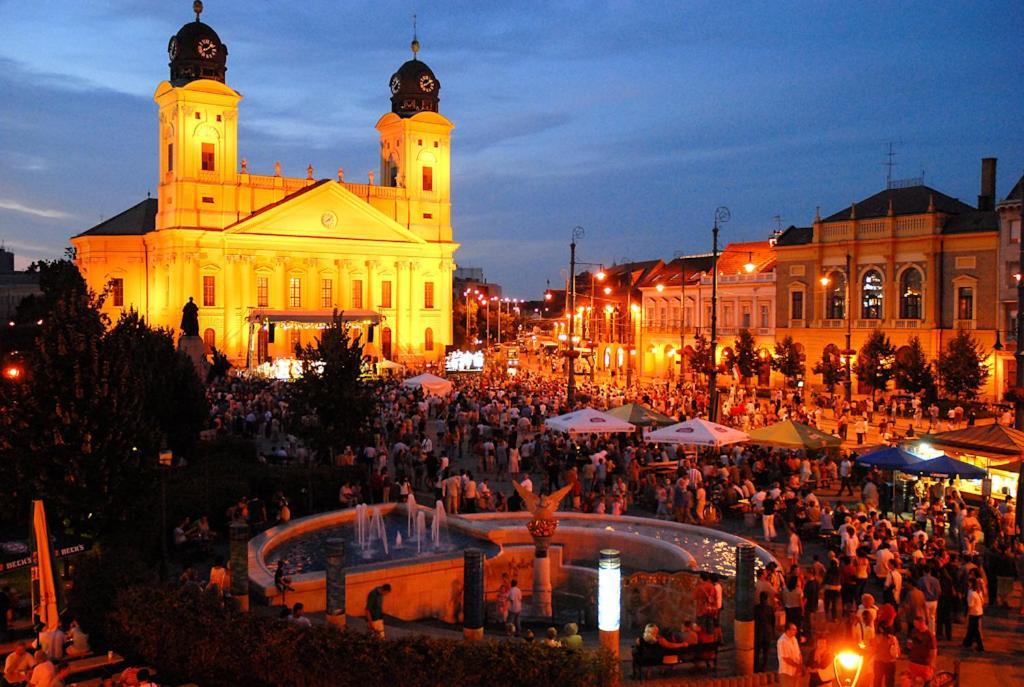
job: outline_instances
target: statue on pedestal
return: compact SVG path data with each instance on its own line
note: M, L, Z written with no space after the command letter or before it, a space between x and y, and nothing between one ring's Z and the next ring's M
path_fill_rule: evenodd
M552 616L552 589L550 563L548 552L550 541L559 523L555 516L555 512L561 501L572 488L570 484L550 494L537 495L523 487L520 483L513 481L513 485L523 501L525 507L533 516L526 526L534 541L535 547L535 554L533 570L533 600L534 612L537 616L548 617Z
M199 327L198 316L199 308L194 302L193 297L189 297L188 301L182 309L181 329L184 336L199 336Z

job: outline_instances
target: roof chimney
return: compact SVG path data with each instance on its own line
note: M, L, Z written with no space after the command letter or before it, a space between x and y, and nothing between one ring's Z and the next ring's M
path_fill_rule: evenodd
M980 193L978 197L978 210L990 211L994 209L996 193L996 180L997 158L982 158L981 163L981 182Z

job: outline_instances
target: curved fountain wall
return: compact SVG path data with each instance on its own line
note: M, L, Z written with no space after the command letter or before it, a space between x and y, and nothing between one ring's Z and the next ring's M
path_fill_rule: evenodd
M693 554L704 544L713 546L717 556L734 557L735 544L752 542L737 536L702 527L629 516L615 517L575 513L558 513L560 524L553 538L550 552L554 588L576 587L593 573L600 548L619 548L625 570L672 571L708 569L731 575L732 560L706 561ZM386 613L407 621L432 617L455 623L460 616L463 566L462 551L428 552L412 559L364 561L353 552L347 554L346 586L346 613L353 615L363 615L366 595L373 587L388 581L395 592L388 597ZM524 513L487 513L448 517L448 528L497 548L497 553L488 556L485 566L485 589L490 593L498 588L503 571L530 580L534 546L525 526L531 515ZM251 593L271 604L281 603L267 554L286 542L309 533L354 522L357 514L354 508L305 517L269 529L250 540L248 555ZM325 609L325 571L317 570L290 575L295 592L287 592L285 603L303 602L308 612ZM378 505L383 516L397 512L408 515L405 504ZM764 548L756 547L756 555L762 564L775 559ZM418 509L430 515L432 510L420 505Z

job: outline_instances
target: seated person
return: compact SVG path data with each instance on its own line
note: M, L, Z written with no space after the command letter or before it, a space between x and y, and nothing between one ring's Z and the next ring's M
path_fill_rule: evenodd
M672 642L661 635L659 626L652 623L647 625L644 630L643 635L638 641L638 648L652 656L659 656L664 657L671 654L675 650L685 647L685 644L681 642Z
M69 631L70 643L66 650L67 656L83 656L91 653L88 636L81 628L76 619L72 620Z
M699 642L699 637L695 621L689 620L684 621L679 637L679 639L683 644L688 646L696 644Z
M563 646L567 649L574 650L578 650L583 648L583 640L578 631L578 627L576 623L568 623L564 628L565 635L562 639Z

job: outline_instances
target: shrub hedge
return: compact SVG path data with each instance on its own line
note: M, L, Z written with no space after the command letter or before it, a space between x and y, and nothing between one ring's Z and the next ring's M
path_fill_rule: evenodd
M486 685L527 685L531 687L597 687L611 683L614 661L607 651L570 652L533 643L502 641L465 642L419 637L382 641L365 634L341 631L329 626L306 628L272 618L240 612L207 594L152 586L126 588L118 596L109 616L108 630L116 647L133 659L158 668L162 681L189 681L204 685L245 685L249 687L380 687L389 683L412 687L480 687Z

